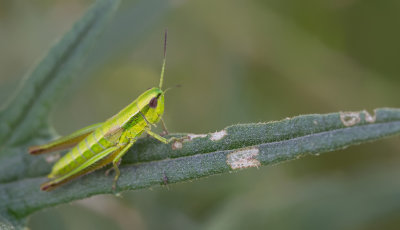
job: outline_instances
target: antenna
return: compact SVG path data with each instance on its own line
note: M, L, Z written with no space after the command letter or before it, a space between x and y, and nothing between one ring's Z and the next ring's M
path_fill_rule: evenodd
M163 91L163 95L164 94L171 89L176 88L182 87L180 86L182 85L178 84L172 87L170 87Z
M164 52L163 63L161 73L159 88L161 89L163 84L164 73L165 69L166 57L167 39L167 37L168 31L166 27L164 37Z

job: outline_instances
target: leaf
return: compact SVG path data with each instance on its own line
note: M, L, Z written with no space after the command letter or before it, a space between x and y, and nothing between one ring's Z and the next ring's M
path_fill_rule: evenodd
M143 138L138 141L124 159L121 166L121 176L118 183L118 190L122 191L143 188L166 183L173 183L190 180L249 167L258 167L262 165L274 164L312 154L316 155L326 152L345 148L351 145L363 143L400 133L400 109L394 109L384 108L375 110L375 115L370 115L367 111L355 112L344 112L321 115L304 115L276 122L252 124L233 125L219 132L204 135L184 134L175 136L188 137L182 141L167 145L158 142L150 138ZM112 193L111 185L113 178L105 176L103 170L97 171L50 192L38 191L39 184L45 181L44 172L35 170L35 165L30 169L32 178L5 183L0 185L0 207L18 219L23 218L35 211L46 207L87 197L97 194Z
M78 76L78 72L85 62L87 55L93 47L98 36L103 29L106 23L119 4L119 0L98 0L73 27L55 46L51 48L46 57L41 60L31 73L26 76L18 92L7 105L5 110L0 111L0 164L1 183L28 177L30 173L25 166L25 162L32 160L26 153L26 147L33 143L37 142L41 139L48 139L52 137L53 133L48 123L48 115L52 107L69 81ZM0 227L16 225L19 229L22 222L15 221L12 212L7 211L3 201L0 208ZM42 158L29 163L30 166L43 163ZM4 194L5 191L1 188L0 193ZM10 221L3 221L4 218Z
M73 78L79 76L78 71L82 66L89 52L94 45L94 41L102 30L110 15L117 7L120 1L106 0L99 0L83 17L80 21L76 23L70 31L64 35L62 39L49 51L47 55L26 78L16 96L11 100L6 108L0 115L1 124L0 129L0 145L5 146L14 146L25 142L33 136L37 136L37 131L49 126L47 116L55 101L68 83Z

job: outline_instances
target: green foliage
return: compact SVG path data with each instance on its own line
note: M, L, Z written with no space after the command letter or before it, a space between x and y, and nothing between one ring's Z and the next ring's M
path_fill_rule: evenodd
M0 147L1 177L0 182L2 183L0 191L1 197L0 213L16 224L23 219L18 214L9 209L9 204L15 202L16 197L11 198L8 190L3 186L17 180L21 181L34 175L34 170L30 167L37 168L41 168L44 162L43 159L34 159L26 154L27 146L34 144L41 140L51 138L53 133L48 123L48 115L52 107L65 86L73 78L79 76L78 72L81 68L88 54L93 47L95 41L111 15L117 8L119 1L111 0L98 0L95 4L49 52L46 56L26 78L17 94L0 114ZM22 162L32 161L27 164ZM3 223L2 218L0 218L0 222Z
M274 164L312 154L316 155L400 133L400 109L377 109L372 116L365 111L350 113L335 113L323 115L310 115L300 116L276 122L236 125L228 127L219 132L204 135L178 134L173 136L186 138L181 142L176 142L171 145L165 145L151 138L141 138L124 158L121 167L121 175L118 185L119 191L130 190L190 180L249 167ZM35 211L47 207L98 194L111 193L112 177L104 176L104 169L74 181L51 192L40 192L39 185L44 182L52 164L45 161L45 156L29 156L26 150L29 145L45 142L55 136L48 122L48 116L64 85L73 78L93 45L93 42L116 7L119 2L110 0L99 0L73 28L49 53L27 78L16 96L0 114L0 228L10 229L23 227L26 217Z

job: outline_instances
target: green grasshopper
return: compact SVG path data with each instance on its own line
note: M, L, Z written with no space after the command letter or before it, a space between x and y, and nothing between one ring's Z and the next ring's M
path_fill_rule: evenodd
M69 135L43 145L29 147L29 153L34 155L56 151L73 147L69 152L56 162L48 176L51 180L41 185L41 190L48 191L53 189L73 179L83 175L89 173L106 165L112 162L115 173L112 187L114 191L120 174L118 167L123 156L143 133L147 134L166 144L174 140L175 138L167 139L151 131L151 126L161 121L166 134L167 132L162 117L164 110L164 95L167 90L163 91L162 89L166 58L166 49L167 31L165 31L164 44L164 56L159 85L146 91L130 104L115 115L104 122L88 126Z

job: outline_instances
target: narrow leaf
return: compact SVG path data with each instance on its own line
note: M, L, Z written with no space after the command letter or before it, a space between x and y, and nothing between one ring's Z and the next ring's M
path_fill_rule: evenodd
M0 113L0 146L8 146L17 145L25 142L33 135L38 135L38 130L43 130L42 136L48 136L48 113L57 98L71 79L79 76L78 71L83 64L97 37L102 30L108 19L118 6L119 0L98 0L96 3L73 27L48 53L40 62L31 73L27 75L16 95L8 104L5 110Z
M26 152L26 146L35 142L39 139L49 139L53 134L51 128L48 124L48 115L54 103L69 81L75 77L79 76L78 71L83 65L89 52L93 47L98 36L103 29L106 23L119 4L119 0L97 0L93 6L85 14L61 40L51 48L49 52L25 78L15 95L7 104L4 110L0 111L0 183L4 183L8 181L20 180L29 176L32 165L40 166L44 162L40 159L30 161L30 157ZM13 202L12 194L9 194L1 187L0 192L8 201L1 200L0 205L0 229L20 229L24 228L25 218L16 218L16 214L7 208L6 202ZM31 167L24 167L29 164ZM26 164L28 160L30 163Z
M316 155L326 152L345 148L351 145L359 144L389 136L400 134L400 109L393 109L385 108L376 110L374 116L365 111L357 112L344 112L321 115L304 115L276 122L236 125L228 127L219 132L201 135L188 134L174 135L185 138L181 141L166 145L149 138L140 139L124 159L121 166L121 175L118 185L119 191L130 190L196 179L202 177L246 168L255 167L283 162L311 154ZM112 193L112 177L105 176L103 170L98 171L74 181L50 192L43 192L39 190L39 185L46 180L43 170L35 170L34 166L30 169L32 178L0 184L0 210L4 210L18 219L23 218L36 210L46 207L68 202L98 194ZM48 164L47 169L52 165Z

